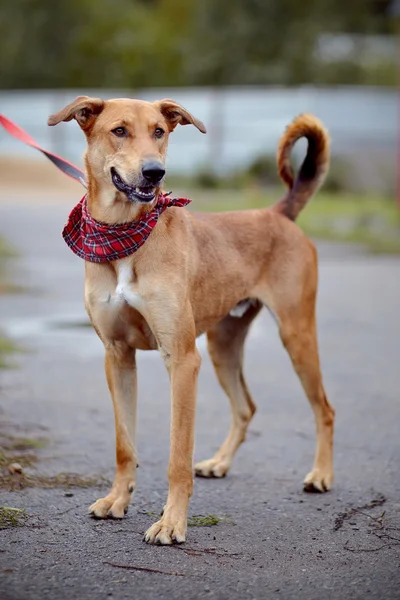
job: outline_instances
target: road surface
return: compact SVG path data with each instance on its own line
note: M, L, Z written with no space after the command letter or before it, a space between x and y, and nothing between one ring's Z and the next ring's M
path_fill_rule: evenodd
M138 487L128 514L123 521L95 521L87 516L87 508L102 492L94 488L54 489L30 488L15 492L0 489L1 505L25 508L30 517L25 527L0 530L0 595L4 600L202 598L241 600L265 598L287 599L400 598L400 466L399 339L400 260L396 257L370 257L360 249L320 243L320 287L318 302L320 352L328 398L336 409L335 461L336 479L333 491L323 495L304 495L301 482L311 466L314 448L313 416L277 335L276 326L266 311L254 324L246 349L246 376L258 408L245 444L241 447L230 473L224 480L196 480L190 515L215 515L221 522L211 527L190 527L184 547L155 547L144 544L142 536L163 506L167 489L169 402L167 376L158 353L139 353L139 454ZM0 205L0 234L8 237L21 254L10 262L10 277L27 288L24 293L0 297L0 326L26 350L16 358L17 368L0 372L2 428L32 436L38 433L49 441L39 452L38 472L50 475L67 472L112 478L114 463L114 430L112 410L103 372L103 349L91 328L81 326L86 320L83 305L83 264L65 245L59 233L74 199L27 205L22 197L9 195ZM218 385L206 352L203 338L198 343L204 357L199 386L195 460L209 458L223 439L229 424L228 403ZM143 568L126 569L105 563Z

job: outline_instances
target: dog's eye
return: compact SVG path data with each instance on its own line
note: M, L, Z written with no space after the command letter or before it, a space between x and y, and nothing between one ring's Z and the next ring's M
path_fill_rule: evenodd
M127 129L126 131L125 127L118 127L113 130L112 131L113 134L118 137L123 137L127 136Z
M154 134L154 136L158 139L160 139L164 134L164 130L161 128L156 128Z

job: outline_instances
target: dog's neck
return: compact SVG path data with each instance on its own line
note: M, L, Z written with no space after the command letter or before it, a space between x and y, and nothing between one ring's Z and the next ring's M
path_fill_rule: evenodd
M92 217L97 221L114 225L136 221L143 217L146 213L150 212L157 203L161 190L157 190L156 196L152 203L144 204L129 201L124 194L116 189L112 183L97 180L93 174L89 164L86 160L87 182L88 180L87 195L87 201L88 209Z

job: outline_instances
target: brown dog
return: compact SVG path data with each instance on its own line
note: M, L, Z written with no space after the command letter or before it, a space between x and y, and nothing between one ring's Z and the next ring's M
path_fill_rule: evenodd
M277 156L279 173L288 188L287 195L271 208L215 214L194 214L183 208L172 207L164 211L148 239L136 252L125 258L100 264L86 262L85 305L92 323L105 346L105 370L114 406L116 434L116 476L110 493L90 506L90 513L97 517L123 518L135 487L137 388L135 350L160 350L170 377L172 402L168 497L162 517L145 534L146 542L164 544L185 541L188 503L193 487L193 451L197 382L201 361L195 338L206 331L209 351L220 383L231 401L232 423L228 436L215 456L196 465L196 474L205 477L223 477L229 470L236 450L243 441L255 408L242 373L243 345L250 325L264 304L276 315L280 334L314 412L316 422L317 444L314 466L304 481L305 490L322 492L330 489L333 480L332 451L334 412L325 395L320 369L316 332L315 305L317 286L317 258L315 248L293 221L324 179L329 164L329 139L323 125L312 115L302 115L294 120L281 138ZM75 118L87 137L86 165L88 178L87 208L95 220L111 225L136 221L155 207L160 196L169 134L179 125L192 124L205 134L205 126L174 101L164 100L152 103L128 99L104 100L81 96L49 119L49 126ZM304 136L308 141L308 151L298 175L295 179L290 164L290 154L295 141Z

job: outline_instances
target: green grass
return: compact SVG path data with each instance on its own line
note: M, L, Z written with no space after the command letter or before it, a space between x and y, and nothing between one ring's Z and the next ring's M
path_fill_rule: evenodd
M207 514L209 515L192 516L188 518L188 527L211 527L219 524L223 519L218 517L213 514Z
M18 347L14 344L8 339L4 337L0 334L0 369L4 368L8 368L12 366L9 361L9 356L19 351Z
M310 202L301 213L297 222L307 235L318 238L336 241L362 243L371 251L375 253L400 253L400 212L394 200L376 195L364 195L347 192L336 194L321 191ZM224 211L266 207L277 201L283 194L283 189L265 192L255 191L199 190L194 190L191 196L193 202L191 206L193 210L202 211Z
M210 527L215 526L222 522L228 522L228 514L223 517L219 517L213 514L206 515L194 515L188 517L188 527ZM142 514L155 518L160 518L161 515L155 512L151 511L146 511ZM232 524L236 523L231 522Z
M0 506L0 529L23 526L27 518L25 510L11 507Z
M19 287L9 283L6 277L6 263L9 258L16 256L16 252L14 250L4 239L0 237L0 294L4 293L17 292L22 291ZM0 369L10 367L9 356L18 351L18 347L0 333Z
M6 259L8 259L17 256L17 253L7 241L0 237L0 293L11 293L16 292L23 291L21 287L16 285L8 283L6 276Z
M10 244L6 242L3 238L0 237L0 261L1 263L2 259L8 258L16 256L16 252L15 251Z
M28 450L41 449L47 446L49 442L49 440L45 438L36 438L22 437L14 438L10 437L8 441L8 446L10 450L23 451Z
M400 212L396 205L395 200L373 196L358 196L350 194L331 195L321 192L315 199L301 214L298 220L299 226L309 235L320 238L340 241L361 243L367 246L373 253L400 253Z

